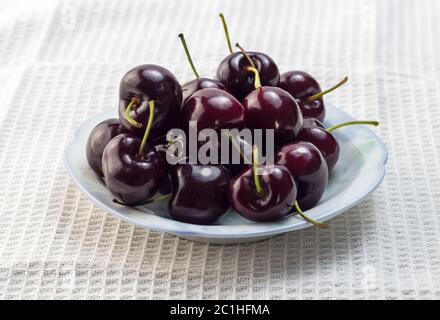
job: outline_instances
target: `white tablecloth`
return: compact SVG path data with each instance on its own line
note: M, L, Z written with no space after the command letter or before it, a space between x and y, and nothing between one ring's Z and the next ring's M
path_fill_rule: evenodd
M202 1L116 0L48 1L0 0L0 298L123 298L248 298L253 299L440 298L440 28L440 1L320 1ZM358 118L378 119L382 124L376 131L388 146L390 154L384 183L361 204L332 220L328 230L313 228L287 234L260 243L226 246L195 243L157 232L138 228L114 218L92 204L67 175L62 160L63 149L80 123L90 115L117 107L119 80L128 68L141 63L156 63L171 69L182 82L193 77L177 37L180 32L185 33L197 67L202 75L213 75L220 60L228 53L218 15L222 10L226 15L233 41L239 41L247 49L267 52L277 61L281 70L302 69L315 75L327 87L349 74L350 83L326 97L326 101L336 104Z

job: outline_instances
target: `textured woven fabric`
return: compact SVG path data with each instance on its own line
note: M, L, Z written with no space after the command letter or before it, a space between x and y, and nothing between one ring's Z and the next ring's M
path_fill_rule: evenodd
M46 1L0 0L0 203L0 298L13 299L50 298L99 299L215 298L284 299L359 299L440 298L440 31L438 27L440 1L361 1L341 0L285 1L119 0ZM336 104L358 118L378 119L382 125L376 130L389 148L390 156L384 183L361 204L332 220L328 230L313 228L285 234L259 243L226 246L195 243L154 231L140 229L106 214L83 195L68 176L62 162L63 149L81 122L90 115L116 107L119 80L128 68L141 63L156 63L171 69L181 82L193 78L176 34L184 32L201 75L212 75L227 49L218 15L221 10L227 17L232 38L248 49L265 51L276 60L281 70L302 69L315 75L325 87L348 75L351 83L326 97L326 101Z

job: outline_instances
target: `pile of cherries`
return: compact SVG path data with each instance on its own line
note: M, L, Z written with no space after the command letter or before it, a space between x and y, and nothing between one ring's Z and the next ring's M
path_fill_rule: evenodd
M200 77L194 66L183 35L179 35L196 78L181 86L175 76L165 68L150 64L137 66L126 73L121 80L119 95L119 119L107 119L93 129L87 142L86 153L90 167L103 178L109 191L118 198L113 200L121 205L136 206L156 201L168 200L169 214L174 219L195 224L212 224L232 206L239 214L248 219L261 222L272 221L296 213L313 224L324 227L323 223L311 219L302 212L316 205L324 193L328 183L329 174L339 158L339 145L331 131L350 124L366 124L377 125L377 121L356 121L344 123L326 129L322 123L325 117L324 95L346 82L347 78L327 90L321 90L320 85L311 75L301 71L291 71L280 75L278 68L273 59L262 52L247 52L237 44L239 51L233 52L224 16L220 13L230 53L218 66L215 80ZM258 162L259 149L254 146L246 146L252 158L250 163L231 164L167 163L163 146L171 148L175 141L167 141L167 132L173 128L179 128L188 133L190 121L196 121L198 130L209 128L219 132L223 129L274 129L275 152L273 165ZM162 196L153 197L159 190ZM245 142L240 140L238 145L242 147Z

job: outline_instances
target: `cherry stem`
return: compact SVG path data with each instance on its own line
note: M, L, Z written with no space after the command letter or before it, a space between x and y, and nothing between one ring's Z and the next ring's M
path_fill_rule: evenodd
M140 102L138 98L136 97L132 97L132 98L126 109L124 114L127 121L132 125L137 128L142 128L142 124L133 119L130 115L130 112L134 106L139 104Z
M228 136L231 141L233 146L239 151L241 157L244 161L246 163L250 163L248 159L242 150L242 149L239 144L235 139L231 133L229 132L224 134L227 136Z
M259 177L257 173L258 169L257 167L258 155L258 148L259 147L255 146L253 148L253 173L254 181L256 189L257 195L260 196L262 195L263 191Z
M248 71L250 71L254 73L255 78L254 83L255 89L258 89L262 87L261 82L258 70L256 68L249 66L245 69Z
M150 100L149 103L149 110L150 112L146 130L142 139L139 151L139 157L142 157L143 154L145 149L147 140L151 129L154 116L155 101L154 100Z
M242 53L248 61L252 68L256 69L256 67L253 61L249 55L239 44L240 43L236 43L236 47L239 48Z
M297 200L295 200L294 206L296 210L301 217L308 222L312 223L312 224L321 228L326 228L329 226L325 223L323 223L310 218L306 215L304 213L300 207Z
M352 125L369 125L378 126L380 122L376 121L372 121L362 120L360 121L351 121L338 124L331 127L326 130L329 132L331 132L339 128Z
M189 51L184 35L182 33L178 35L180 39L185 52L193 72L196 77L196 79L199 79L200 77L195 67Z
M311 102L319 98L328 93L333 91L348 81L348 77L344 77L340 82L326 90L320 92L307 98L307 102Z
M232 47L228 30L228 27L224 16L223 13L220 13L219 16L221 19L224 31L228 46L229 50L232 55L233 51Z

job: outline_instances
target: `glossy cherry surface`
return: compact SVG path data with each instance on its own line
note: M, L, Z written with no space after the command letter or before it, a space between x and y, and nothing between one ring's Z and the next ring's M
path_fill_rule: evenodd
M282 144L294 140L302 126L303 122L303 118L295 99L287 92L277 87L266 87L257 88L243 99L243 105L245 109L245 122L247 127L251 129L274 129L275 144Z
M149 108L148 103L151 99L155 101L154 119L150 135L153 138L166 134L168 130L176 126L182 102L182 88L173 74L163 67L150 64L138 66L132 69L125 74L122 79L120 85L119 118L124 127L133 132L140 134L144 133L146 124L149 118ZM134 98L138 99L140 103L133 106L129 113L132 119L141 124L141 128L134 126L131 122L126 119L125 111L130 102Z
M317 81L308 73L301 71L290 71L282 74L280 77L280 81L278 86L291 94L296 99L304 117L305 118L316 118L323 122L325 116L325 109L323 99L322 97L316 99L310 102L306 99L322 91Z
M102 158L103 152L106 146L110 141L112 139L118 135L127 131L120 123L118 119L107 119L96 126L91 132L88 139L86 147L86 155L88 162L90 166L98 175L103 176L102 167Z
M105 182L107 187L114 195L118 197L127 205L138 205L143 203L150 199L157 191L166 175L166 165L161 155L152 147L147 145L142 155L138 155L141 143L141 139L133 134L120 134L110 141L104 150L102 162Z
M306 141L311 143L317 147L323 156L327 164L329 172L333 169L339 157L340 149L339 145L333 134L329 132L324 128L311 125L313 126L303 126L298 135L296 139L299 141Z
M281 218L288 214L295 201L297 193L296 185L292 176L286 167L274 165L276 166L257 166L260 170L260 177L262 189L262 194L257 194L253 173L253 168L247 169L237 176L233 178L229 186L229 200L234 209L241 215L246 218L255 221L262 222L273 221Z
M211 224L227 211L230 205L228 201L227 192L230 179L230 174L223 166L219 165L180 164L171 167L171 174L173 186L173 195L169 203L169 213L173 219L185 222L197 224Z
M302 210L307 210L315 206L321 198L325 191L328 183L328 169L326 161L317 147L308 142L299 141L285 145L278 151L275 161L276 164L284 166L289 170L297 183L298 191L297 200Z
M186 132L188 132L189 124L190 121L196 121L198 131L202 130L206 128L210 128L215 130L229 128L244 128L244 107L238 100L226 91L216 88L207 88L199 91L190 97L183 107L181 113L180 120L181 128Z
M245 69L251 65L242 52L236 52L229 55L222 61L218 67L216 75L216 79L222 82L235 97L241 101L245 96L255 89L254 83L255 81L255 75L247 70ZM274 61L266 54L259 52L248 52L248 54L254 63L257 70L259 71L262 86L277 86L279 82L280 76L278 68Z
M210 88L215 88L227 91L226 87L219 81L217 80L206 78L199 78L190 81L182 85L183 103L184 105L192 95L197 92L203 89Z

